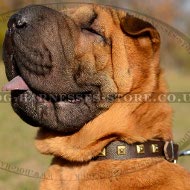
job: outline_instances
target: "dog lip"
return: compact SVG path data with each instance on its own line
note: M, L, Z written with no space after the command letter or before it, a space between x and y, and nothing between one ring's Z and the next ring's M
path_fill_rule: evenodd
M2 91L6 91L21 90L29 90L29 87L28 86L21 76L17 75L19 76L17 76L10 81L6 84L3 86Z
M37 96L39 101L42 102L46 99L48 101L54 103L61 103L66 104L64 103L74 104L78 104L82 102L85 98L81 96L80 97L76 97L74 94L70 96L72 97L67 96L65 97L64 95L63 97L59 98L57 95L52 97L50 96L49 98L49 95L39 93L35 95ZM25 91L30 90L32 91L28 86L22 77L18 75L19 76L14 77L13 79L3 86L2 91ZM78 93L79 96L79 94L81 95L83 93ZM33 91L32 93L34 93ZM64 99L62 98L64 97Z
M27 91L29 90L36 95L38 101L41 102L48 101L48 102L64 104L68 103L69 104L78 104L82 102L84 98L84 96L82 99L82 96L78 97L77 98L74 94L66 96L65 97L65 93L63 97L61 96L63 95L50 95L38 93L33 92L28 86L24 80L21 76L18 75L15 77L10 81L2 87L2 91ZM79 92L78 94L80 94Z
M66 104L64 103L73 104L78 104L83 102L87 99L86 98L90 92L88 93L86 92L85 94L84 92L78 93L74 94L76 93L70 94L72 93L68 94L47 94L36 92L35 94L39 97L42 101L43 99L49 102L51 102L55 104L58 103L63 104L61 103Z

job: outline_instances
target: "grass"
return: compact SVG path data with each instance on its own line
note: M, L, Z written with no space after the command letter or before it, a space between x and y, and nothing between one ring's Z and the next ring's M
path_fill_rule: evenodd
M190 149L190 120L189 116L190 110L190 103L171 103L174 112L173 121L173 129L174 139L180 146L181 144L180 148L181 150L185 150ZM171 70L173 71L168 71L165 75L171 92L189 92L190 95L190 82L189 84L190 79L190 75L179 72L175 70ZM189 162L190 160L190 156L186 157L180 157L178 163L189 170L190 172L190 166Z
M36 150L34 144L34 140L36 133L37 129L29 126L20 119L13 111L9 103L4 103L0 102L0 122L1 126L0 139L0 148L1 152L0 157L0 167L7 168L12 168L12 170L17 171L21 168L27 170L31 170L36 172L43 173L47 168L50 163L50 157L42 155ZM33 190L37 189L40 179L36 179L12 173L4 170L0 170L0 189L5 190ZM6 78L4 74L4 68L1 62L0 65L0 88L7 82Z
M0 148L1 152L0 157L0 167L9 168L15 169L18 170L20 168L31 170L42 173L46 170L50 162L51 157L42 155L36 151L34 144L34 140L36 133L37 129L29 126L25 123L13 112L11 107L9 103L0 103L0 122L1 126L0 139ZM16 174L0 169L0 189L5 190L33 190L37 189L40 180ZM175 104L171 104L174 110L173 129L175 140L177 142L181 142L187 132L190 131L190 120L189 116L190 108L190 104L176 103ZM189 84L190 76L185 75L174 70L172 71L167 71L166 76L171 91L190 91ZM4 67L0 62L0 87L6 83L6 78L4 72ZM189 164L190 157L189 157L179 159L179 163L190 171L190 166ZM186 138L187 143L185 144L190 144L190 139ZM186 146L182 148L190 148L190 147Z

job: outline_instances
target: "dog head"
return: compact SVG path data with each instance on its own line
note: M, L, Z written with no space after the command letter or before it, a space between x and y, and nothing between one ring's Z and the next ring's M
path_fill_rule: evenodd
M153 92L158 84L156 78L159 74L159 54L160 38L158 33L154 27L150 24L127 14L125 12L95 5L89 5L76 8L68 9L59 12L43 6L30 6L22 9L10 18L8 25L8 29L4 43L4 59L7 77L10 82L3 88L6 90L11 90L12 98L12 105L16 113L25 121L31 125L45 127L66 133L73 133L79 130L87 123L112 106L118 98L118 94Z

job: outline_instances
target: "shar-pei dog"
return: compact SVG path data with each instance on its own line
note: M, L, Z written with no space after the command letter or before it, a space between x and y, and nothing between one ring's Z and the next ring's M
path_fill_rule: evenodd
M126 190L165 190L169 189L176 190L190 190L190 174L176 163L178 147L173 141L171 125L172 121L172 111L167 102L156 101L159 95L167 94L166 87L160 65L160 35L152 25L123 11L97 5L86 5L68 8L61 11L57 11L50 8L38 5L34 5L22 9L10 18L4 44L4 51L3 55L7 77L10 82L2 88L6 91L11 91L13 109L23 120L33 126L40 127L36 140L37 149L44 154L54 155L55 156L46 174L52 178L43 178L40 185L40 190Z

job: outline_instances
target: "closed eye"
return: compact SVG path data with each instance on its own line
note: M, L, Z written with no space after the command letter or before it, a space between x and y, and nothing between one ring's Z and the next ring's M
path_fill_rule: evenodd
M106 38L101 34L92 28L90 27L84 27L86 28L82 28L82 30L87 32L92 35L96 35L96 36L101 38L102 39L104 43L108 43Z
M94 34L98 35L102 37L102 35L97 32L97 31L92 28L88 27L90 28L82 28L82 30L85 30L93 34Z

